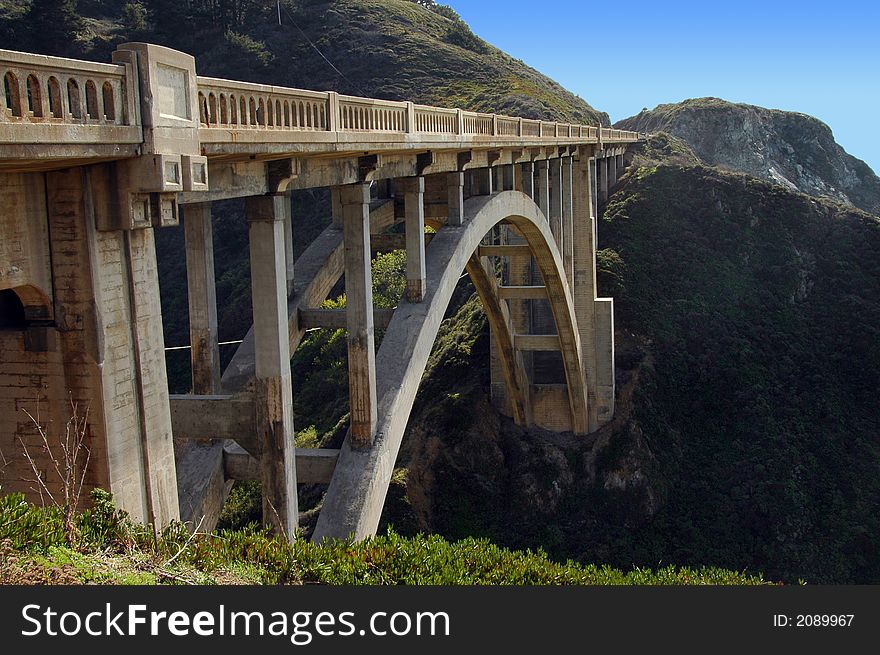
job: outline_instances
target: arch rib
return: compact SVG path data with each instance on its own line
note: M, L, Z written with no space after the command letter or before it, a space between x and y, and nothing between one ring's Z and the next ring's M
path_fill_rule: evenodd
M471 198L465 204L466 219L462 226L446 226L436 235L426 255L427 291L423 303L402 302L395 312L376 357L379 424L374 442L369 448L355 449L345 440L313 537L315 541L333 537L361 539L374 534L377 529L385 497L416 393L436 336L461 271L466 269L483 236L496 224L505 220L515 225L529 244L545 282L560 341L568 386L574 432L585 433L587 426L587 401L579 340L571 295L563 269L562 259L554 244L547 220L529 197L517 191L505 191L494 195Z
M517 425L526 425L531 424L529 406L529 388L522 364L522 360L514 349L514 342L509 314L505 303L499 298L495 278L487 272L478 256L474 254L469 258L466 269L479 297L491 329L492 334L496 337L499 352L501 368L512 410L512 417Z

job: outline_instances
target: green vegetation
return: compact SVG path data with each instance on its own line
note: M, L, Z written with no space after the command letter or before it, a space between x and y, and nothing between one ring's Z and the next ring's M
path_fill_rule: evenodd
M698 568L707 565L791 581L880 583L880 449L877 404L880 376L880 228L876 217L702 165L680 136L660 132L650 139L604 209L597 262L601 295L615 297L618 398L616 420L596 437L602 447L593 454L593 442L520 429L497 413L488 398L488 338L486 320L466 281L461 283L430 360L392 481L382 523L388 534L363 544L281 544L246 526L259 518L259 488L254 482L235 486L221 525L243 529L196 537L170 566L165 566L187 540L179 526L158 538L119 519L103 500L81 520L80 541L70 547L54 513L5 498L0 515L0 574L22 568L44 581L117 581L146 579L159 582L621 582L757 582L762 578ZM203 74L565 120L596 122L606 118L537 72L477 39L450 10L427 0L284 1L284 26L277 26L273 2L79 1L79 14L54 26L76 34L63 45L105 62L116 43L133 38L160 42L195 53ZM337 446L345 430L347 395L344 333L321 329L310 333L293 358L298 444ZM221 340L241 338L251 322L247 234L240 201L213 207ZM166 342L173 346L188 340L182 229L157 230ZM5 47L49 51L25 25L44 2L0 0L0 37ZM327 192L297 192L293 198L297 254L330 220ZM716 99L702 99L654 110L659 122L624 126L654 131L685 115L744 109ZM374 263L377 304L394 307L402 291L400 252ZM169 373L175 391L187 391L188 355L169 357ZM301 489L301 507L312 511L320 503L320 490ZM791 132L821 126L812 120L778 124ZM475 536L512 549L543 547L548 555L505 550ZM328 66L303 34L337 67ZM589 564L601 561L628 573ZM330 303L345 302L336 288Z
M662 508L645 524L625 530L611 528L613 513L605 513L606 535L589 541L606 540L617 562L669 561L710 563L725 567L760 568L769 576L818 582L880 582L880 551L874 536L880 531L880 458L876 400L880 374L880 219L748 178L708 168L661 165L632 173L608 205L599 233L607 250L601 260L601 294L614 295L620 342L635 333L644 366L628 423L616 431L604 465L607 471L624 467L633 450L643 449L651 493L662 498ZM606 507L618 501L612 494L605 497Z
M452 8L434 3L405 0L282 0L282 25L278 25L275 0L218 0L210 3L191 0L141 0L122 2L95 0L0 0L0 35L6 48L109 61L109 54L118 43L145 39L195 54L200 74L365 96L444 105L458 105L465 109L592 124L609 124L608 117L545 76L478 38ZM466 81L456 94L446 92Z
M31 506L17 493L0 498L0 583L181 584L299 584L303 583L392 585L401 584L492 584L517 585L578 584L626 585L661 584L764 584L761 578L710 568L695 569L667 567L654 571L638 569L625 573L611 568L551 562L542 551L513 552L474 538L452 543L437 536L402 537L392 531L384 536L358 543L339 542L318 546L300 539L291 544L254 529L190 535L182 525L174 524L155 537L147 527L133 523L113 506L110 496L99 490L95 494L95 508L80 515L78 522L81 539L75 547L68 547L59 511Z

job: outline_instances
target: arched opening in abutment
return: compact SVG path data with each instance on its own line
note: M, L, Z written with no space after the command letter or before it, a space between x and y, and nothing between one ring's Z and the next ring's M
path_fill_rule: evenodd
M10 289L0 290L0 329L6 330L13 329L24 329L27 325L23 303L14 290Z

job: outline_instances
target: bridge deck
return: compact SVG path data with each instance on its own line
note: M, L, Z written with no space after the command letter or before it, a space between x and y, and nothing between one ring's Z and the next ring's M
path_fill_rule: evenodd
M636 141L639 135L629 131L473 112L393 101L195 76L197 107L175 104L173 86L187 82L164 80L170 91L163 95L161 86L154 101L161 105L162 116L196 122L201 154L213 160L263 160L293 156L312 157L419 151L543 147L585 144L618 144ZM0 170L46 170L137 156L145 135L137 62L119 57L119 63L107 64L0 50L0 75L5 83L0 106Z

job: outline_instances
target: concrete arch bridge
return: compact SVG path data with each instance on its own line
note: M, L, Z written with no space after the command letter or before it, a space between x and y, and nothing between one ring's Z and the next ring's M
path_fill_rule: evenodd
M110 65L0 50L0 72L4 84L0 116L0 452L4 452L3 490L29 492L37 472L49 489L61 486L45 453L33 464L19 455L22 443L39 452L39 434L21 411L40 401L50 431L64 425L69 400L88 411L83 430L91 454L85 486L103 486L136 518L163 524L178 518L212 526L234 479L262 480L265 521L291 535L298 522L296 484L328 484L314 538L374 534L411 408L434 340L458 279L466 270L478 292L491 326L492 401L518 423L586 435L611 419L614 411L613 303L595 294L596 210L627 161L627 146L640 140L636 133L201 77L192 57L160 46L136 43L119 46ZM351 426L341 450L301 449L293 445L291 354L312 326L347 329ZM225 370L220 369L210 203L244 197L249 237L254 324ZM182 224L185 234L193 393L169 395L153 231ZM332 224L294 262L292 190L329 186L332 202ZM406 250L407 289L396 310L373 310L370 261L373 251ZM319 308L343 275L348 305L342 311ZM380 349L373 342L376 327L386 329ZM405 234L386 232L403 222Z

